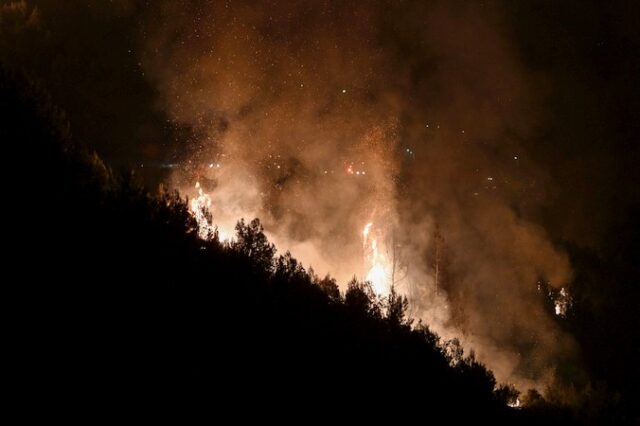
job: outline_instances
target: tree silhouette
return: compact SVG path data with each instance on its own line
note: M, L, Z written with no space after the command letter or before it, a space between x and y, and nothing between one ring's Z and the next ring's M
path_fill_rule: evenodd
M317 284L320 288L327 296L331 301L336 302L341 301L341 296L338 284L334 278L327 274L322 280L317 281Z
M276 252L275 246L269 242L264 233L264 229L259 220L255 218L247 225L243 218L237 223L235 227L237 238L232 244L233 249L253 260L257 267L263 269L264 271L271 272L273 268L273 259Z
M516 388L510 385L500 385L495 391L496 398L502 403L506 405L513 406L519 406L520 402L518 396L519 398L520 392Z
M355 312L361 313L374 318L381 318L381 308L374 291L373 288L369 282L358 282L355 277L348 283L345 295L345 304L347 308Z
M386 317L391 324L399 326L411 326L412 320L406 317L409 304L406 296L399 295L392 285L390 293L387 297L386 304Z
M278 279L288 280L292 280L301 278L306 277L306 271L302 266L296 259L292 257L291 253L288 251L283 255L279 256L275 261L275 274Z

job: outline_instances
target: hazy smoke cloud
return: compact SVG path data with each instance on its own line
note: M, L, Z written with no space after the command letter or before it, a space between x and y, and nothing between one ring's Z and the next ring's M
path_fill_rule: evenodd
M370 221L397 263L397 285L411 297L414 311L446 337L460 336L497 375L498 380L542 388L553 382L555 367L574 352L572 340L556 327L536 285L541 279L556 287L568 285L572 272L566 256L553 246L544 230L535 224L537 208L545 198L548 179L527 155L527 146L535 142L541 123L533 76L521 65L496 7L442 2L260 2L231 2L161 1L146 16L141 63L159 93L159 104L177 124L191 126L195 136L179 149L187 166L173 176L177 186L187 191L198 179L212 196L214 220L227 229L239 218L259 216L281 249L291 249L294 255L321 272L330 272L343 281L353 274L363 275L362 228ZM434 271L437 251L440 277L436 287Z
M144 61L148 74L158 81L163 105L177 122L193 126L202 135L188 147L200 179L206 178L218 209L218 219L228 226L239 218L235 206L240 202L244 215L259 215L276 240L286 238L293 245L302 245L323 257L313 261L315 267L331 266L331 272L345 278L355 273L351 259L362 258L361 230L365 223L393 208L395 193L394 176L398 174L398 127L402 106L400 81L394 81L384 49L379 45L370 5L363 3L351 7L301 4L297 6L274 2L259 8L254 5L202 5L167 2L151 24ZM209 164L215 165L211 170L201 167ZM185 184L193 185L193 174ZM299 257L306 258L299 250L294 250ZM345 173L350 166L354 175Z

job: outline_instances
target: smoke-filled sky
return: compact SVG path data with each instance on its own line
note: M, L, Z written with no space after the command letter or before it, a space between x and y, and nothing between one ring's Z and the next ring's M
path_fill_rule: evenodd
M448 338L457 337L494 371L499 380L542 390L557 383L559 365L580 362L580 350L570 335L560 329L539 288L570 289L574 271L563 246L572 245L600 250L605 236L638 197L637 148L640 75L638 9L632 2L392 1L53 1L17 0L0 2L0 59L5 66L24 70L43 85L68 114L74 133L111 162L135 167L153 185L161 179L190 195L196 180L211 198L214 221L228 229L238 218L260 217L273 241L323 274L329 272L343 282L353 275L364 277L371 261L371 241L361 237L368 222L385 264L397 264L396 285L410 297L414 314ZM441 276L435 280L435 263Z

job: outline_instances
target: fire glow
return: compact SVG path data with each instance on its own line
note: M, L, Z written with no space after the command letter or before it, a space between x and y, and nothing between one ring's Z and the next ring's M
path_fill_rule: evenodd
M550 343L566 340L551 319L564 317L564 304L549 305L528 288L541 276L559 288L570 285L571 269L567 256L537 224L518 212L537 200L538 168L522 160L529 156L520 136L512 138L514 122L524 135L529 133L523 111L530 111L527 76L519 73L519 59L495 30L449 36L458 23L477 23L477 14L441 7L426 10L429 25L416 26L417 54L399 58L396 45L380 45L376 28L387 28L389 14L378 3L355 3L337 8L335 25L327 25L324 2L305 2L299 9L282 2L248 8L236 3L205 2L194 20L180 2L165 2L175 19L150 26L141 67L159 93L159 105L174 124L194 130L179 154L185 166L172 169L171 185L190 197L190 207L199 225L199 236L229 241L237 220L259 218L270 241L319 275L330 274L343 288L352 276L368 282L382 298L393 288L409 299L411 314L445 338L459 337L503 381L544 390L557 362L573 348ZM509 109L496 100L478 105L478 99L508 99L514 99ZM472 63L465 47L486 53ZM290 23L310 22L305 32ZM437 66L421 58L439 57ZM407 8L422 7L422 2L408 2ZM499 76L488 80L477 75Z
M385 296L390 292L391 286L391 269L388 260L380 248L378 243L377 230L372 222L368 222L363 229L363 245L365 268L366 273L365 280L370 282L376 294L380 296Z
M192 198L189 204L190 210L195 219L198 226L198 234L201 239L212 239L217 231L219 241L223 242L227 242L231 241L233 237L233 233L213 223L211 212L213 207L210 195L205 192L199 182L196 182L195 187L197 191L197 195Z
M391 290L393 270L391 263L380 241L384 241L384 236L380 229L372 222L368 222L362 231L363 241L363 274L364 280L370 283L377 296L387 296ZM233 232L221 228L214 221L213 215L214 209L211 196L205 192L200 183L196 182L195 186L196 194L189 203L190 210L198 225L198 236L203 239L211 239L217 231L220 242L229 242L233 237Z

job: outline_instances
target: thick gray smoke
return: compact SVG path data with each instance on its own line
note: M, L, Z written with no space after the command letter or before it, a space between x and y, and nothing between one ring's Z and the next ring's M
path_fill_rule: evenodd
M566 256L553 245L543 229L535 224L536 211L550 182L527 154L527 146L534 143L544 119L538 114L534 77L521 65L496 8L452 2L233 2L163 1L146 17L142 49L143 68L159 92L158 105L177 123L192 127L196 136L181 148L187 167L174 175L175 184L188 192L198 180L212 199L214 220L226 231L241 217L259 216L281 250L288 250L321 273L329 272L343 281L354 274L364 277L362 229L370 221L387 264L397 265L394 283L410 297L414 313L447 338L456 336L496 373L498 380L543 390L554 384L556 367L574 354L573 340L557 328L538 288L541 281L556 287L568 285L572 272Z

